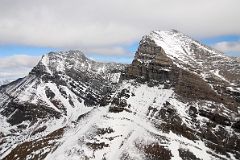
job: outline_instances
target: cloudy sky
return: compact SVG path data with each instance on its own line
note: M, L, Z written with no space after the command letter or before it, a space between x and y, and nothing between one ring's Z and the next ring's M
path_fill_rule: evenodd
M190 36L203 43L216 48L232 56L240 56L240 0L200 0L196 1L192 0L0 0L0 79L12 79L26 75L29 70L37 63L42 54L52 51L75 49L83 50L88 56L101 61L117 61L127 63L131 61L138 43L142 36L153 30L165 30L176 29Z

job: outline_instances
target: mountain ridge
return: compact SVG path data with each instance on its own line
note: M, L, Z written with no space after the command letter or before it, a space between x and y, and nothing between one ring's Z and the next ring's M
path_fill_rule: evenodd
M89 59L80 51L75 50L59 52L51 52L43 57L40 61L27 76L0 88L0 120L1 124L0 141L0 159L7 159L107 159L238 159L240 155L240 117L239 113L240 97L240 71L239 62L218 52L205 47L182 33L175 31L153 31L141 40L132 63L128 65L96 62Z

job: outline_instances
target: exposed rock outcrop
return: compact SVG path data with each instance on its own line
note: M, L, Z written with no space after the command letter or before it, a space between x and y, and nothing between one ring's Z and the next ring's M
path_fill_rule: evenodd
M140 42L140 45L137 51L134 59L132 63L128 68L127 66L126 77L129 78L138 78L143 80L144 81L152 80L157 80L163 82L164 82L169 79L171 75L169 71L173 68L173 63L171 59L169 58L161 47L156 45L154 42L149 39L145 39Z

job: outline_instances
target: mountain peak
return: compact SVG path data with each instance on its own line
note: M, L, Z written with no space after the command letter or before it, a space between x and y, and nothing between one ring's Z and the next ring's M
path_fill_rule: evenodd
M70 58L86 59L86 57L82 51L78 50L70 50L66 51L62 51L54 52L49 52L49 53L44 56L46 56L54 58L55 57Z
M89 63L91 60L86 57L83 52L82 52L78 50L70 50L68 51L62 51L54 52L50 52L42 56L41 60L39 62L36 67L34 67L31 73L33 72L42 73L47 73L52 74L52 72L60 72L65 71L66 68L70 69L70 68L75 66L75 67L80 65L80 66L86 63Z
M140 43L140 45L143 43L149 42L153 45L161 47L169 58L171 58L176 65L179 66L183 67L187 65L193 68L196 66L200 67L204 62L209 62L209 59L217 59L219 60L225 58L226 60L227 56L220 52L204 45L188 36L176 30L164 31L159 30L155 30L155 31L150 32L150 34L144 36Z

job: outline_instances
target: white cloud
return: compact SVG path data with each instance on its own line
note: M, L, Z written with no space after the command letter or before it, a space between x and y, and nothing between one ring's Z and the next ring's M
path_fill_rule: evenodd
M15 55L11 56L2 58L0 58L0 68L7 68L24 67L31 67L35 65L39 61L40 57L36 56L22 55Z
M223 52L239 52L240 55L240 41L233 42L229 42L223 41L225 42L220 42L213 45L213 47Z
M0 45L5 44L12 44L59 48L64 50L71 49L78 49L88 53L123 56L128 57L128 51L123 47L140 40L142 36L148 33L152 30L161 29L163 30L176 29L196 38L204 38L217 35L232 34L240 34L240 0L201 0L197 1L189 0L109 0L31 0L0 0ZM22 55L16 56L17 55L5 58L0 58L0 79L15 79L26 75L38 61L40 57ZM224 42L214 45L214 47L225 52L234 51L240 51L239 42L233 43Z
M40 57L35 56L19 55L16 55L7 57L3 58L0 58L0 80L14 80L18 78L26 76L31 69L36 65L40 58Z
M5 44L9 43L42 46L49 47L71 48L87 48L87 52L93 50L99 50L99 53L110 54L119 54L122 49L116 49L118 47L139 40L144 34L148 33L152 30L159 29L168 30L174 28L195 37L202 37L226 34L240 34L240 22L239 20L240 12L239 8L240 4L240 0L201 0L197 1L189 0L168 0L166 1L160 0L82 0L0 0L0 44ZM108 52L115 47L116 52ZM103 48L108 48L105 52Z

